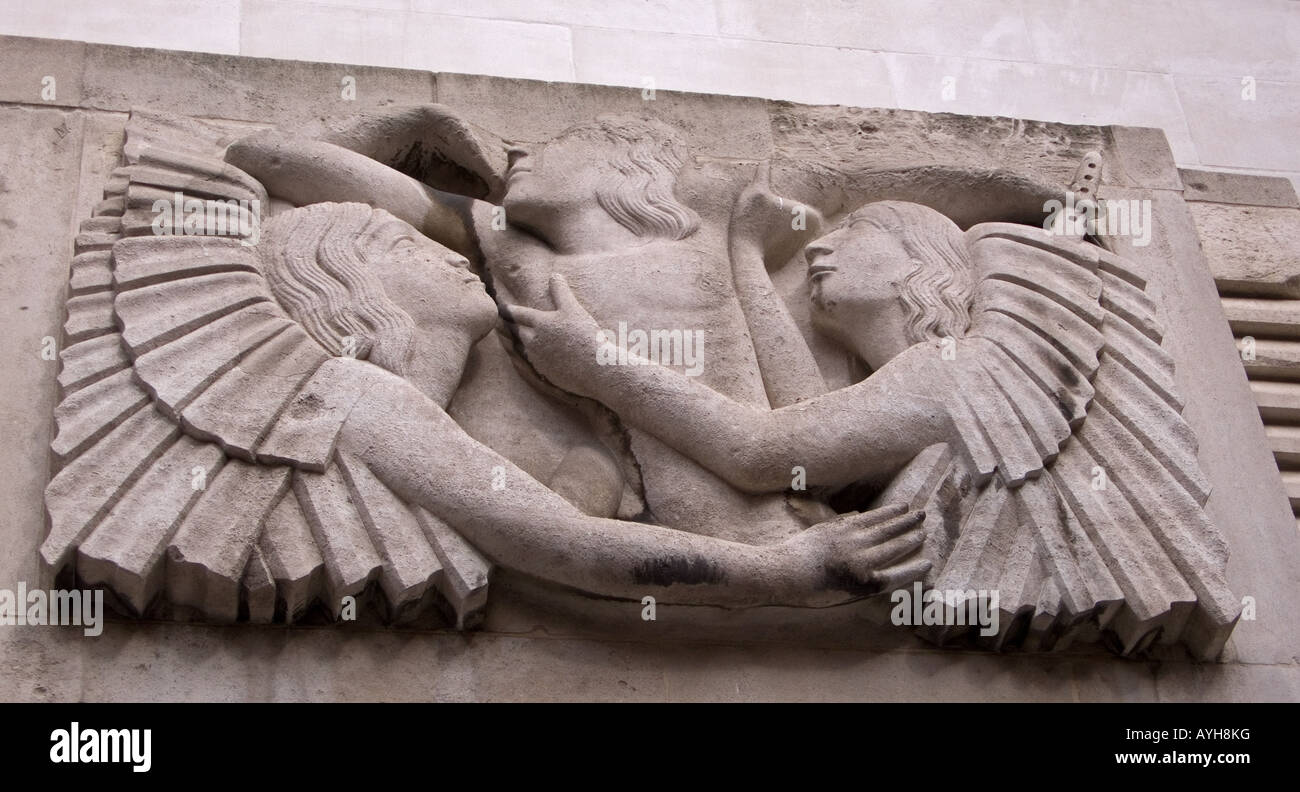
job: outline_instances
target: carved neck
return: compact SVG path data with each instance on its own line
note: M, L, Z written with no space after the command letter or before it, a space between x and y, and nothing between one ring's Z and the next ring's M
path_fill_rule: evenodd
M877 311L861 316L849 332L837 334L841 343L868 365L873 372L913 345L907 337L905 320L900 311Z
M588 254L639 246L647 243L651 239L638 236L619 223L595 202L581 206L568 207L561 215L532 229L558 253L569 255Z
M445 330L437 331L421 330L405 371L405 378L417 387L442 408L446 408L459 385L463 375L472 342L460 330Z

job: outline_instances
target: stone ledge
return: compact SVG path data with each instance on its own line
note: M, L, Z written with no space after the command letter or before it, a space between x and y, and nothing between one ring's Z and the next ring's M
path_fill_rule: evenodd
M139 624L126 631L111 623L100 638L89 640L70 630L27 627L0 641L0 661L17 672L0 679L0 698L24 701L749 701L1199 701L1228 700L1283 701L1300 699L1300 666L1119 661L1115 659L941 652L871 652L778 646L651 644L540 637L438 633Z
M1300 208L1300 202L1293 184L1288 178L1248 174L1180 168L1179 173L1184 184L1184 200L1283 208Z

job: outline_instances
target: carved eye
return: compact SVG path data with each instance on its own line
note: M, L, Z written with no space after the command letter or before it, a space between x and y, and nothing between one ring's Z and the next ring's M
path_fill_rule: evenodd
M403 236L394 241L390 248L390 252L405 253L413 253L418 250L418 246L412 238L408 236Z

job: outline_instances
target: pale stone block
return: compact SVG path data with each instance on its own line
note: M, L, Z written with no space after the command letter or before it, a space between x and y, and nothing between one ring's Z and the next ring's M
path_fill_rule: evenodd
M1064 2L1020 4L1033 46L1032 60L1048 63L1090 65L1147 71L1198 74L1254 75L1258 79L1296 80L1300 75L1300 64L1295 57L1295 34L1300 18L1295 4L1282 1L1242 3L1231 0L1157 0L1135 4L1121 0L1070 0Z
M680 127L689 134L688 143L695 154L725 157L766 157L772 150L772 138L765 102L754 98L709 96L657 89L650 100L640 87L626 87L526 82L477 75L443 74L438 75L438 102L453 107L471 121L510 140L543 143L570 126L603 114L648 114Z
M0 176L0 266L6 274L6 287L0 291L0 333L5 339L6 370L0 409L0 421L6 428L10 450L0 461L0 502L12 506L3 535L9 550L0 557L0 587L11 588L16 580L39 581L36 550L46 529L40 508L18 508L18 504L37 504L46 481L52 423L48 418L34 419L35 414L51 415L54 409L59 362L41 358L43 339L48 336L58 343L61 335L60 304L64 299L62 281L72 249L73 213L81 159L83 116L58 110L0 107L0 163L43 163L42 167L7 167ZM0 640L7 640L11 630L3 630Z
M1165 75L1006 61L891 53L884 55L899 106L928 111L1001 116L1093 125L1117 124L1160 128L1165 131L1178 161L1195 162L1195 151L1188 136L1171 79Z
M310 0L312 5L368 9L407 10L410 5L410 0ZM308 0L300 0L301 3Z
M400 67L405 64L400 43L410 17L405 11L376 8L323 6L296 2L275 2L271 0L246 0L242 5L239 53L246 56L283 58L313 61L355 63L375 66Z
M804 3L756 3L745 0L718 0L720 28L724 35L772 41L793 42L882 51L999 58L1010 60L1032 60L1027 32L1018 4L987 0L953 3L940 0L916 0L904 3L886 2L837 2L833 0L816 0Z
M1300 427L1285 425L1273 425L1265 427L1268 438L1275 457L1279 465L1294 466L1300 463Z
M1008 665L984 662L989 658L968 659L921 651L846 655L834 660L818 650L786 648L773 652L747 647L720 647L717 660L702 669L692 667L687 656L669 666L665 674L670 701L734 701L765 700L792 701L1110 701L1155 700L1155 680L1135 667L1106 663L1082 656L1053 665L1039 664L1021 656ZM792 667L818 667L816 674L792 676L785 670ZM936 681L932 684L918 684L917 678Z
M1290 208L1300 208L1300 201L1290 180L1283 176L1223 172L1188 169L1180 169L1180 175L1184 185L1184 198L1189 201L1205 201L1221 203Z
M1300 700L1300 669L1293 663L1271 665L1239 664L1216 666L1189 664L1171 665L1155 678L1158 701L1167 702L1200 703L1210 701L1239 701L1292 702ZM1260 597L1259 604L1262 620L1265 609L1272 610L1272 622L1282 618L1283 614L1276 612L1277 603L1268 604ZM1255 624L1247 622L1247 629L1255 629Z
M1258 80L1300 81L1300 59L1297 55L1297 44L1300 40L1300 6L1290 0L1258 0L1244 4L1236 0L1199 0L1189 3L1172 0L1167 26L1172 35L1168 53L1170 69L1174 74L1201 74L1230 75L1238 80L1248 76ZM1126 14L1135 7L1125 3L1119 11ZM1142 47L1142 42L1136 42L1135 51Z
M1300 338L1300 300L1266 299L1225 297L1221 301L1231 328L1237 336L1273 336L1287 338Z
M5 77L0 82L0 101L61 106L76 106L82 99L82 74L85 46L83 42L69 41L57 42L24 38L16 36L0 36L0 73Z
M184 108L189 115L299 126L316 119L348 116L369 108L397 104L419 104L433 101L435 79L431 74L363 66L328 65L261 59L234 59L223 56L93 45L87 47L83 106L122 111L140 107Z
M1243 359L1248 376L1262 379L1295 381L1300 379L1300 343L1273 339L1256 339L1252 359Z
M609 2L605 0L410 0L411 9L416 12L505 20L552 23L573 26L711 35L718 33L718 24L713 0L638 0L634 2ZM344 3L350 0L331 0L335 3Z
M1291 424L1300 422L1300 384L1289 382L1260 381L1251 381L1250 386L1258 405L1259 411L1264 421Z
M241 53L248 55L447 71L545 79L572 79L568 30L562 27L431 13L412 13L404 8L370 8L355 4L336 4L324 7L309 3L250 0L244 4Z
M573 30L575 76L578 81L682 91L719 92L813 103L839 103L870 107L891 107L895 105L882 55L874 52L755 41L580 28Z
M1221 293L1237 296L1300 297L1300 209L1194 202L1188 204L1194 218L1206 259Z
M574 76L570 31L563 26L479 19L452 16L414 13L405 17L401 45L403 67L414 69L546 80L573 80Z
M1175 75L1174 79L1200 163L1213 166L1291 171L1300 170L1300 146L1296 146L1296 134L1300 127L1300 82L1271 82L1260 80L1255 83L1253 100L1243 98L1243 86L1237 77Z
M1114 126L1109 129L1113 149L1116 178L1107 177L1102 186L1103 191L1109 185L1154 189L1181 190L1183 186L1166 136L1162 130L1148 127Z
M180 5L169 0L116 0L110 3L91 3L74 0L46 0L36 3L19 0L3 0L0 4L0 33L144 47L166 47L179 50L233 54L240 52L240 0L192 0Z

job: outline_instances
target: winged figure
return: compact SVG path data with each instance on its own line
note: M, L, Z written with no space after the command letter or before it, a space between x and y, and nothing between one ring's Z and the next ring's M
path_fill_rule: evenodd
M981 640L992 647L1062 648L1081 636L1103 639L1123 655L1141 651L1155 641L1185 644L1197 657L1217 657L1241 610L1223 578L1228 548L1203 509L1210 489L1198 466L1196 438L1184 419L1154 302L1140 267L1093 241L1014 223L982 222L964 230L938 211L914 202L878 201L855 210L805 249L813 326L859 359L871 374L847 387L824 393L816 362L766 272L767 253L791 215L761 174L737 203L732 223L732 261L774 410L740 404L702 383L644 358L622 366L600 366L612 339L558 275L550 283L555 310L511 306L529 361L553 383L608 405L622 417L749 493L790 489L793 471L806 472L806 483L835 502L904 502L927 513L924 557L932 563L923 585L934 592L998 592L999 633ZM944 627L925 631L938 642L968 637L968 628Z
M774 544L749 544L638 522L611 519L601 500L561 486L572 453L545 475L521 467L467 433L448 412L472 354L497 344L498 309L466 257L433 241L397 215L358 201L288 202L224 159L232 134L200 121L133 112L121 167L114 171L92 218L82 225L71 266L52 477L45 492L50 528L40 552L50 572L110 590L117 607L130 614L191 613L213 620L294 621L318 603L337 616L345 599L376 592L388 619L401 619L436 605L461 629L481 620L492 569L500 567L600 596L730 606L835 604L909 581L929 567L910 555L925 537L917 527L925 515L897 506L836 517ZM828 586L828 567L842 575Z

